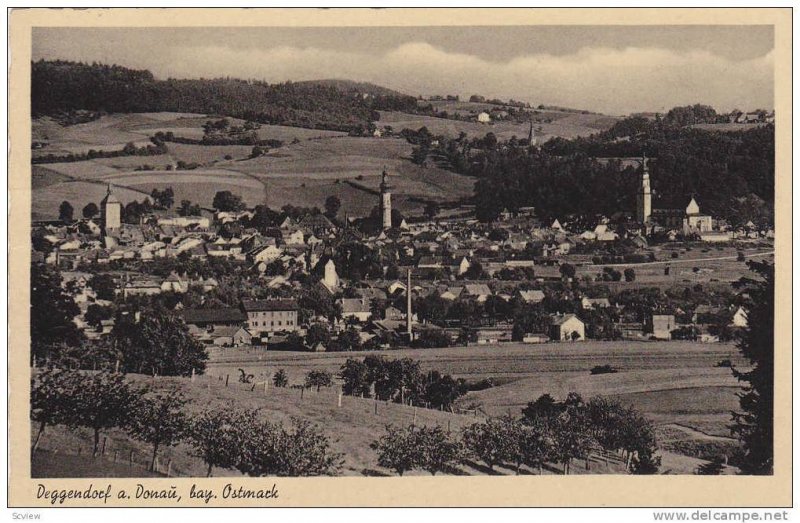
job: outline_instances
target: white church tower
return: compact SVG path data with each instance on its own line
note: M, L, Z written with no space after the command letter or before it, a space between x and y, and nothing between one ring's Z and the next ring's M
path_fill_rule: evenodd
M650 221L650 217L652 213L651 194L650 180L647 165L647 158L643 154L642 161L642 173L641 186L637 195L637 222L644 224L646 224Z
M100 209L102 226L105 234L110 234L120 229L121 225L122 204L121 203L112 192L110 183L107 189L107 193L101 202Z
M381 194L380 207L382 219L382 229L386 230L392 228L391 209L391 188L387 181L387 173L384 167L380 189Z
M324 268L324 275L323 284L329 289L333 292L339 288L339 277L337 273L334 261L331 258L326 264Z

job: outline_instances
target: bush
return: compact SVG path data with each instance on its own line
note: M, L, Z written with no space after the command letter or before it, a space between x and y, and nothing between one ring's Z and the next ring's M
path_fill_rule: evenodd
M273 375L273 383L276 388L283 388L287 387L288 383L288 378L286 373L284 369L280 369Z
M592 368L590 372L593 375L613 373L619 372L609 364L604 365L599 365Z
M319 391L321 387L328 387L332 386L332 373L322 370L311 370L306 376L305 383L305 387L308 388L316 387L317 391Z
M251 476L289 476L293 477L306 476L335 475L342 466L341 454L332 451L328 438L316 427L307 422L292 418L291 428L287 429L281 424L276 425L268 422L254 422L251 430L242 437L243 443L237 467L241 472Z

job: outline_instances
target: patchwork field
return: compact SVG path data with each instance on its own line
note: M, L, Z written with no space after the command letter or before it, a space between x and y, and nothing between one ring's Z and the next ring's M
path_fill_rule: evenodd
M209 207L217 191L228 190L241 196L250 206L265 202L275 209L287 205L322 207L326 198L332 194L338 196L351 216L367 215L377 203L377 197L368 193L379 188L381 170L386 168L390 175L394 196L393 205L403 212L420 212L426 200L451 201L471 194L474 180L435 167L421 168L410 161L412 146L403 140L347 137L344 133L277 126L262 126L258 133L263 137L285 140L286 145L258 158L250 159L251 146L208 146L168 143L168 154L152 156L131 156L39 165L34 166L34 200L39 200L34 209L36 219L52 219L58 216L58 205L67 196L74 197L73 207L78 208L93 200L95 191L82 195L66 182L85 181L107 183L148 194L155 188L173 187L177 202L186 199ZM119 149L137 133L139 138L152 135L158 130L171 130L177 134L196 137L207 117L200 115L145 113L124 115L109 115L89 123L63 127L47 118L34 121L34 139L48 139L49 145L35 154L63 154L81 147ZM180 162L199 165L196 169L183 171L166 170ZM124 201L142 198L128 195ZM156 170L141 170L146 165Z
M489 124L485 124L472 121L462 121L396 112L381 112L381 120L375 123L381 126L390 124L397 133L404 128L417 129L424 126L435 135L442 134L454 137L458 136L461 131L465 132L470 138L481 137L490 132L494 133L500 140L506 140L514 136L518 138L527 138L529 131L529 123L506 122L500 121ZM559 117L550 123L534 123L537 139L540 141L555 137L572 138L580 136L586 136L608 128L616 122L617 118L601 115L588 115L572 113L559 113Z
M32 220L49 220L57 218L60 204L64 201L69 201L75 210L75 216L79 216L82 208L90 202L99 203L106 194L107 186L103 183L80 181L67 181L47 186L42 189L34 189L32 203ZM114 193L123 204L136 200L141 201L146 197L145 193L125 188L115 188Z

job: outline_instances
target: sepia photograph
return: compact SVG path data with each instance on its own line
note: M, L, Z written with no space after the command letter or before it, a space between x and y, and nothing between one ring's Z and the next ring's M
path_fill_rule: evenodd
M281 478L322 477L400 478L538 477L542 484L569 476L772 476L783 466L775 452L775 335L792 336L775 328L776 242L788 208L776 205L776 121L791 126L776 99L776 29L773 23L620 23L553 24L224 26L207 10L206 25L163 24L129 26L65 24L32 24L27 68L30 154L24 177L29 193L25 272L29 275L29 350L22 369L29 448L20 448L41 502L88 501L92 492L52 490L44 480L95 478L224 478L227 490L191 490L202 502L222 498L264 502L277 496ZM163 488L144 485L136 499L169 499ZM229 481L270 477L256 485Z

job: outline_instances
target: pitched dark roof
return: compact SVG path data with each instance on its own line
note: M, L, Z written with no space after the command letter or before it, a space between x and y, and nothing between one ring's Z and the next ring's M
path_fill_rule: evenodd
M244 322L246 319L244 315L240 310L233 308L220 308L216 309L186 309L181 312L185 323L190 324L215 323L227 323Z
M299 226L302 227L312 227L333 228L334 224L325 216L322 214L308 214L300 221Z
M246 312L257 311L289 311L298 309L297 303L293 300L289 299L276 299L272 300L242 300L242 307Z

